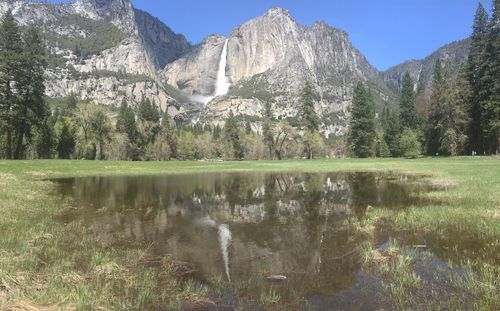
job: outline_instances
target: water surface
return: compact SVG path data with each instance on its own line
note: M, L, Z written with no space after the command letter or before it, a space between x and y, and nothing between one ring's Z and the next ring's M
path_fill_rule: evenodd
M91 232L110 244L129 245L148 245L155 256L171 255L177 260L189 263L197 271L195 277L205 284L225 282L240 296L252 300L261 300L272 291L278 293L284 303L300 305L307 300L314 301L322 297L350 299L346 295L354 290L359 301L377 301L377 297L369 290L377 285L370 277L362 273L360 261L360 246L368 237L363 225L367 211L379 208L399 210L411 205L422 204L420 194L429 189L415 177L393 174L363 173L293 174L229 173L159 176L94 177L57 180L59 194L74 199L77 211L67 215L65 221L83 221ZM275 275L285 276L287 280L278 282L268 279ZM366 292L366 297L359 291L355 291L358 286Z

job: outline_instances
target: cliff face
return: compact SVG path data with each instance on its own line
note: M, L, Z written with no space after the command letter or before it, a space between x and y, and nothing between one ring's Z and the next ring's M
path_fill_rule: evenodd
M203 114L203 120L216 123L231 110L236 114L255 116L261 116L261 102L273 100L275 116L282 118L291 118L296 117L300 103L300 94L307 80L313 84L317 97L316 110L323 118L323 130L329 134L333 125L338 133L337 125L341 125L340 133L344 133L354 86L358 80L367 82L374 90L380 101L389 101L394 95L384 84L382 75L372 67L363 55L353 47L346 33L322 23L317 23L311 27L300 26L287 11L279 8L273 8L264 14L236 28L227 39L228 43L226 74L232 86L226 99L219 99L209 102ZM209 38L188 55L168 65L161 75L166 82L190 93L208 95L213 94L215 79L221 52L225 41L223 37L218 36ZM236 103L240 103L245 98L245 109L240 111ZM252 110L250 102L255 103Z
M171 109L173 116L185 112L175 98L178 97L157 79L157 71L192 48L183 35L176 34L161 22L147 13L134 8L129 0L77 0L68 4L56 4L40 3L17 0L0 0L0 15L11 9L21 25L35 23L44 31L50 56L50 65L47 75L47 95L53 97L63 97L72 93L83 99L94 100L104 104L118 105L125 96L131 103L137 103L143 96L151 96L164 110L168 107L179 107L175 111Z
M221 54L226 38L218 35L208 36L201 44L196 46L188 53L184 55L175 61L167 65L160 73L160 75L163 81L191 95L211 96L215 91L215 87L219 62Z

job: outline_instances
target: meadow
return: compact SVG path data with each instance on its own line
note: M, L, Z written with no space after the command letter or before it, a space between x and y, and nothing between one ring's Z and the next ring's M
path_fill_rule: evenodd
M187 305L202 306L210 303L206 288L199 288L183 276L186 267L169 257L152 259L147 248L134 248L106 247L98 238L88 233L87 228L78 222L63 223L59 217L69 209L75 208L70 200L54 195L52 178L90 176L173 174L232 171L289 172L384 171L422 175L436 190L425 194L435 202L422 207L412 206L402 212L373 209L368 215L368 220L358 225L375 237L379 227L388 227L401 234L401 241L392 241L388 249L380 250L369 244L363 247L366 270L386 275L386 288L396 309L410 309L418 303L422 309L460 309L462 300L451 297L444 302L439 297L427 296L427 290L413 270L417 254L401 250L407 242L418 244L425 240L426 251L446 260L450 267L459 266L463 272L460 277L452 280L453 295L464 297L470 309L485 310L500 310L500 157L458 157L454 158L390 159L363 159L215 162L208 161L134 162L42 160L38 161L0 161L0 310L7 309L36 310L40 309L117 310L141 310L158 308L177 309ZM279 309L279 303L271 304L269 309ZM155 270L159 265L161 273Z

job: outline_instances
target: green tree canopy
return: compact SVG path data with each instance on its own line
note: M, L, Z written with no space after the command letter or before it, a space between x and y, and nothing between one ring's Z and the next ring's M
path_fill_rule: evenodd
M351 150L356 157L364 158L374 156L374 151L376 134L375 129L375 112L374 103L371 95L361 82L358 83L354 91L354 95L351 114L351 120L349 126L348 142Z
M416 129L417 127L416 99L416 95L414 89L414 82L409 73L410 72L406 72L404 76L403 81L400 100L400 113L401 125L403 128L407 128Z

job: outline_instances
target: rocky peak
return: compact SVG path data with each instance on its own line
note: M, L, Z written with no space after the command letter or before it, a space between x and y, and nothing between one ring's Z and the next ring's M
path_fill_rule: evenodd
M293 18L288 10L285 9L280 7L271 7L264 15L264 16L269 17L284 17L288 18L293 19Z
M98 11L102 14L113 14L111 13L124 10L131 9L132 5L130 0L76 0L72 5L82 7L92 8L97 11Z
M174 32L162 22L148 13L134 8L133 14L138 33L147 49L154 65L157 70L162 69L169 63L177 59L182 55L190 51L191 47L186 38L182 35ZM130 0L122 0L127 2Z
M128 32L135 32L136 28L134 24L134 11L130 0L77 0L71 4L75 13L93 19L102 19L115 25L121 29Z

